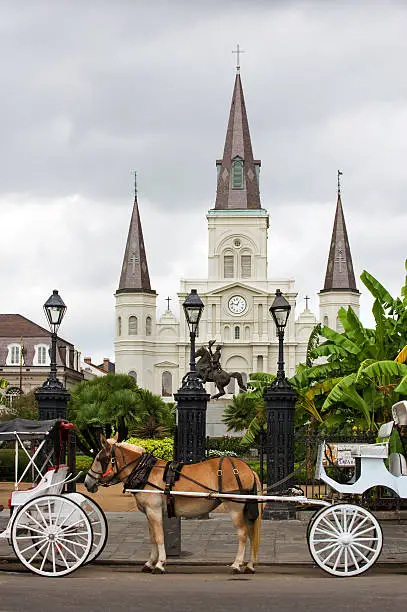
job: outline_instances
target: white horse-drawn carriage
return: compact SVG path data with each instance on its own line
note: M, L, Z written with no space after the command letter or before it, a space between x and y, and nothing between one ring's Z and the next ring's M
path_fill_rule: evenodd
M209 459L200 463L181 466L155 458L140 447L103 438L101 451L97 455L86 477L85 486L94 493L100 485L108 486L122 482L128 492L133 494L140 509L145 513L148 520L152 549L143 571L164 573L166 560L163 530L163 515L169 511L176 516L197 517L210 511L223 502L237 529L239 546L236 558L231 567L235 571L253 572L259 543L261 512L256 511L263 502L288 502L319 507L308 525L307 538L311 556L320 568L335 576L353 576L362 574L376 562L382 549L383 537L379 522L368 509L355 503L306 498L298 488L295 495L271 495L262 493L258 477L243 461L236 459ZM0 439L13 440L24 448L24 440L44 438L21 477L16 474L16 488L11 497L12 514L7 528L0 536L9 539L19 560L33 572L46 576L62 576L95 559L102 550L107 539L107 526L104 514L94 501L78 493L63 493L64 486L72 480L66 466L53 466L44 473L34 463L52 430L60 432L70 424L52 421L33 424L35 432L27 425L0 424ZM376 486L386 487L402 498L407 498L407 461L402 453L389 453L389 438L394 429L407 425L407 402L403 401L392 406L393 421L380 427L377 444L355 444L351 450L355 464L355 474L347 484L341 484L328 475L323 462L330 444L323 442L318 451L316 477L342 496L360 495ZM39 484L27 491L18 491L18 485L30 466L40 474ZM251 561L243 565L247 535L251 543Z
M15 488L11 495L9 502L11 516L6 529L0 534L0 538L8 540L21 563L31 571L42 576L58 577L69 574L82 565L94 561L104 548L107 538L107 522L102 509L90 498L77 492L65 493L66 485L75 480L68 472L68 466L60 463L61 453L69 431L73 426L65 421L53 420L36 422L23 419L16 419L11 421L0 423L0 443L13 441L15 450ZM28 457L27 465L19 476L19 452ZM31 475L32 487L28 489L22 479Z

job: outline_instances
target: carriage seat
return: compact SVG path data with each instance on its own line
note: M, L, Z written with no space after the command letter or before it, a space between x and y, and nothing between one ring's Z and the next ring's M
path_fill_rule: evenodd
M27 490L21 490L13 491L11 495L11 501L10 503L11 507L19 506L23 505L32 499L47 494L62 494L63 482L68 477L68 466L62 464L57 471L54 467L48 469L36 486Z
M403 400L398 402L392 406L392 414L395 424L400 426L407 425L407 401Z
M380 426L377 437L378 442L369 444L357 444L351 452L353 457L364 458L379 458L386 459L388 456L388 442L393 429L394 422L391 421Z
M400 453L391 453L389 457L389 471L392 475L397 476L407 476L407 462L404 456Z

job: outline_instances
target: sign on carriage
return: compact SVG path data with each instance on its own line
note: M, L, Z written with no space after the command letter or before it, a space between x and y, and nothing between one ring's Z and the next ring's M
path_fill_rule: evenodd
M325 466L334 465L340 467L351 467L355 466L355 455L356 455L360 445L355 443L326 443L326 451L323 460L323 465Z

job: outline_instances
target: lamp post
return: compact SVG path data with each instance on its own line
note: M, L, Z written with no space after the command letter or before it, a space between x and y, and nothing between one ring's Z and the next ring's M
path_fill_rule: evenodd
M39 420L45 420L59 418L66 418L66 406L69 399L69 394L62 383L57 377L56 347L57 343L57 333L67 308L57 290L54 290L52 294L44 304L44 311L51 330L50 374L47 379L39 389L35 393L35 397L38 403L39 415Z
M183 307L190 334L190 371L183 377L182 386L174 396L177 403L177 436L175 454L176 459L188 463L199 461L205 458L206 428L206 412L207 402L210 396L206 393L201 380L196 370L195 353L195 338L204 307L203 303L195 288L190 293L184 302Z
M273 303L269 310L276 326L279 344L277 376L273 382L264 392L264 397L266 405L267 425L266 447L267 465L267 483L268 487L288 476L294 470L294 410L296 395L285 375L284 366L284 350L283 346L285 331L291 309L290 305L278 288ZM266 505L263 516L264 519L284 519L295 518L295 508L293 504L280 502L273 502ZM286 488L290 486L290 481L285 481L282 486Z

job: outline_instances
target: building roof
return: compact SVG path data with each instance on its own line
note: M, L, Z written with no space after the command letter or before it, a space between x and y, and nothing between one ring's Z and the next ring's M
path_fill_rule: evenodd
M0 314L0 337L14 337L21 336L26 338L31 337L45 337L50 338L51 332L33 322L19 314Z
M50 331L31 321L25 317L19 314L0 314L0 338L28 338L32 337L37 338L43 337L48 339L52 336ZM63 340L67 344L72 345L72 343ZM58 336L59 340L63 339Z
M225 143L224 151L222 160L217 160L218 173L217 192L216 196L215 209L261 209L258 178L258 172L261 164L260 160L254 160L247 116L241 80L240 74L237 72L236 76ZM237 157L243 160L243 171L244 175L243 188L232 188L232 164Z
M155 293L155 291L151 290L149 274L139 211L137 196L136 190L133 208L125 250L122 267L119 286L117 293L126 292L140 292Z
M323 292L339 290L346 291L358 292L356 285L354 272L350 248L341 199L340 187L338 185L338 193L337 204L330 248L328 259L325 281Z

